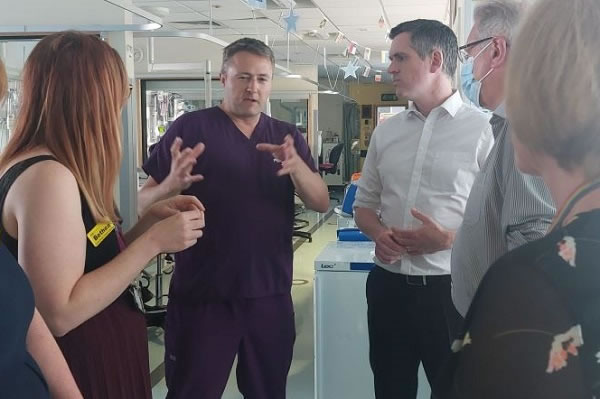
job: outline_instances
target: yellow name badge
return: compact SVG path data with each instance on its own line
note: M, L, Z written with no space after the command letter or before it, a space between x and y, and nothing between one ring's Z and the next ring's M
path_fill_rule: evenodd
M94 247L98 247L104 240L115 228L114 223L110 222L106 223L98 223L91 231L86 234L88 238Z

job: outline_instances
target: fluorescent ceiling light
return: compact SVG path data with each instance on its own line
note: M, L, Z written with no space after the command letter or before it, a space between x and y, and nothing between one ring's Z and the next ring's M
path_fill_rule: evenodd
M302 75L296 74L289 74L284 76L287 78L298 79L302 79Z
M148 27L148 30L153 30L158 29L162 27L163 26L158 23L153 22L145 25Z

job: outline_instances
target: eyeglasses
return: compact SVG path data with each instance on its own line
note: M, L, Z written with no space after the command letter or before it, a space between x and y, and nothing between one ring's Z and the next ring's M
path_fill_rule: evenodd
M489 37L471 42L464 45L458 48L458 57L461 63L465 63L472 57L466 50L471 47L484 43L495 38L495 37L491 36L493 37Z

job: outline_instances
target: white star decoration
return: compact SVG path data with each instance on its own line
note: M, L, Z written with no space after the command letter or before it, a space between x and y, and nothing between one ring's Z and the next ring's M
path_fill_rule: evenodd
M287 17L283 18L286 22L287 25L286 30L288 32L296 32L296 24L299 17L298 15L293 12L293 9L290 9L289 15Z
M360 66L352 63L352 61L350 61L347 66L339 68L344 71L344 79L345 79L351 76L356 79L356 73Z

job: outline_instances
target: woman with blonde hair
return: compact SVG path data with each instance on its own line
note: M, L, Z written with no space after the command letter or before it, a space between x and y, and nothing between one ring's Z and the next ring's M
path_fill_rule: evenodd
M596 0L540 0L526 17L512 49L507 87L507 113L515 132L513 140L517 165L522 172L542 177L559 209L550 230L544 238L525 245L503 256L488 271L467 314L462 338L455 342L452 364L448 374L447 391L441 398L470 398L585 399L600 398L600 243L600 40L600 3Z
M120 166L121 152L121 110L129 94L126 72L118 53L98 37L75 32L64 32L47 36L34 48L24 67L21 107L14 131L0 159L0 181L1 241L16 257L28 276L34 291L37 307L54 335L85 399L134 399L151 397L150 389L147 339L144 316L136 308L128 289L130 283L153 257L162 252L178 252L196 243L204 225L202 204L194 197L180 196L158 203L127 233L121 234L113 193Z

